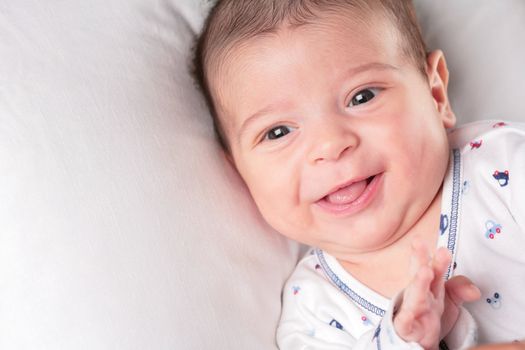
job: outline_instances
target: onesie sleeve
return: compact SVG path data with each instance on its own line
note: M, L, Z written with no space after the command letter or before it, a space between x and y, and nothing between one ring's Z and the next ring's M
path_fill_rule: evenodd
M363 322L363 311L318 272L311 268L306 267L303 260L296 269L283 290L283 308L280 323L277 332L277 342L280 350L296 350L331 349L335 350L350 349L356 350L365 349L395 349L418 350L423 349L417 343L406 342L399 337L394 330L393 321L393 307L385 313L384 317L378 318L376 322Z

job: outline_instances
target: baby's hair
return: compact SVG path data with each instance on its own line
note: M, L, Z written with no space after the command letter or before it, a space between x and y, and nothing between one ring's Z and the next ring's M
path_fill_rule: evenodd
M197 83L205 98L213 119L213 124L216 135L224 151L230 153L231 149L219 119L209 82L209 73L215 71L224 63L229 50L246 41L261 34L276 32L283 23L292 26L299 26L314 22L320 15L328 13L341 13L345 10L351 10L364 17L352 19L366 21L365 15L377 14L384 15L398 30L400 34L403 54L412 61L425 77L426 49L411 0L218 0L212 8L204 24L203 30L195 42L192 72Z

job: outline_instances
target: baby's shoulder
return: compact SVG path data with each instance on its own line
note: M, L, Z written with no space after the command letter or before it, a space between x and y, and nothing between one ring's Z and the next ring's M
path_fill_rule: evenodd
M497 120L486 120L462 125L450 131L448 135L449 143L452 149L459 149L464 155L474 150L481 150L490 151L491 155L498 152L509 151L518 146L525 145L525 123L515 122L508 122Z
M322 272L320 262L315 248L310 248L296 266L294 270L287 283L288 284L311 284L315 285L324 283L328 283L325 276Z
M320 250L314 248L307 252L303 258L299 262L286 283L283 292L284 299L290 298L299 299L306 304L317 304L321 299L325 303L331 303L327 300L336 300L344 297L337 288L328 278L322 266L322 262L318 259Z

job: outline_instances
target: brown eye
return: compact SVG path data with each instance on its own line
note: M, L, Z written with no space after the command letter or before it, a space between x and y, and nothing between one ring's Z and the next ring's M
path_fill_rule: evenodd
M349 104L349 106L355 106L366 103L373 99L377 94L379 90L375 88L371 88L369 89L364 89L355 94Z
M290 127L286 126L280 125L269 130L265 135L265 139L272 140L274 140L282 137L288 134L292 131Z

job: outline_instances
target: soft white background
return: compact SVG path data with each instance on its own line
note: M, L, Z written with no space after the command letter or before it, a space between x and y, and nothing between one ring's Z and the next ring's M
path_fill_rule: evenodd
M298 257L298 246L281 238L263 223L239 178L227 164L215 143L207 111L187 72L191 39L201 26L207 4L198 0L0 0L0 349L271 349L280 307L280 289ZM460 121L488 118L524 119L525 48L522 36L525 31L525 3L521 0L418 0L417 5L430 47L442 47L449 58L451 74L451 98Z

